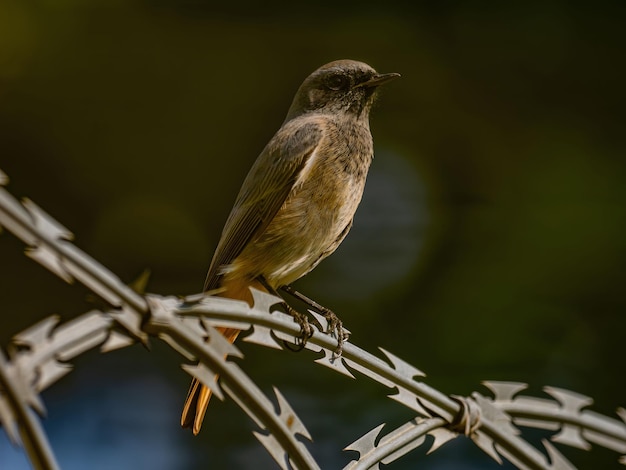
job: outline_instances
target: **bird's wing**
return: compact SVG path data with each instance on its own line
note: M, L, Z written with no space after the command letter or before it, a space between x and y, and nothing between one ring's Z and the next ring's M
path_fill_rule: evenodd
M284 124L267 145L250 170L244 182L226 223L208 272L204 287L205 291L218 287L220 268L229 264L239 255L250 240L264 231L288 196L300 173L320 142L324 131L316 120L303 121L298 118Z

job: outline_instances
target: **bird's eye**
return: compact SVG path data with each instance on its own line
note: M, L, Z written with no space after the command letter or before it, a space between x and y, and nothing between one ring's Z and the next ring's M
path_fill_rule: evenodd
M334 90L338 90L346 88L348 84L348 78L342 75L330 75L326 81L326 85L329 89Z

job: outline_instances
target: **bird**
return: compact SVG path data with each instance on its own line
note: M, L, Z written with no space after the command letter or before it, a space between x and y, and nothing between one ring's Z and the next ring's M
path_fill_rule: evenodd
M276 294L277 289L288 286L311 271L325 258L334 252L349 232L363 192L374 151L369 122L369 114L379 86L399 77L398 73L380 73L365 63L353 60L337 60L319 67L306 78L296 92L284 122L259 155L245 178L224 227L208 271L203 291L207 294L245 301L252 306L253 302L250 288ZM191 428L194 435L199 434L211 394L210 389L193 377L182 411L181 426ZM228 341L235 342L240 330L230 328L218 328ZM289 313L298 313L288 308Z

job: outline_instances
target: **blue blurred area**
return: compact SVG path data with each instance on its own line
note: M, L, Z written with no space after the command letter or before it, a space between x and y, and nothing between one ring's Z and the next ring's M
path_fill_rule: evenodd
M459 1L424 4L403 2L229 3L160 0L0 2L0 167L11 179L9 191L32 199L75 233L76 244L130 283L147 267L153 272L148 289L161 295L198 293L224 221L247 170L281 122L300 81L321 64L341 57L364 60L383 72L400 72L403 78L384 88L371 116L376 155L354 229L341 248L296 287L338 313L359 345L372 351L380 345L428 373L427 382L447 393L470 394L485 379L529 382L531 395L540 395L543 384L571 389L595 398L594 410L608 414L624 403L626 368L624 357L626 254L626 167L623 2L528 1L522 4ZM42 394L49 414L44 421L62 468L275 468L252 434L253 424L231 403L212 403L207 424L198 439L179 429L179 414L188 381L175 354L155 340L151 354L138 347L102 356L94 353L78 360L76 370ZM280 387L315 437L309 447L323 468L342 468L352 457L339 450L382 422L400 425L413 415L384 397L389 391L363 380L354 382L313 365L311 356L279 353L243 345L245 370L270 394L272 384ZM23 246L12 235L0 235L0 345L45 316L57 313L66 321L94 307L85 288L65 284L22 255ZM428 456L419 450L395 463L391 468L494 468L498 465L462 439ZM596 448L592 452L564 451L579 468L618 468L616 454ZM12 449L0 431L0 469L28 468L20 452Z
M181 433L170 424L178 415L176 406L180 401L176 390L162 378L154 376L118 381L110 388L100 387L94 391L87 383L75 391L80 398L55 400L48 419L43 422L59 463L63 469L85 469L104 470L118 468L147 468L162 469L189 468L190 458L179 452ZM0 461L3 468L19 470L31 468L22 451L10 446L4 435L0 442Z

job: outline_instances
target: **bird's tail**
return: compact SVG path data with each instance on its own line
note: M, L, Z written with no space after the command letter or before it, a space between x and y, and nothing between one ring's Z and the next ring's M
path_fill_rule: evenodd
M191 427L194 435L198 434L200 430L212 392L212 390L204 385L197 379L193 377L183 408L181 419L181 427L186 428ZM224 328L218 327L216 328L231 344L235 341L241 330L229 328Z
M186 428L191 427L194 435L198 434L201 428L202 424L212 392L212 390L204 385L198 379L193 378L184 404L181 419L181 427ZM250 287L267 292L267 289L258 281L249 282L251 281L234 280L222 282L222 287L217 295L237 300L245 300L251 307L253 303ZM216 329L230 342L234 343L240 332L238 329L217 327Z

